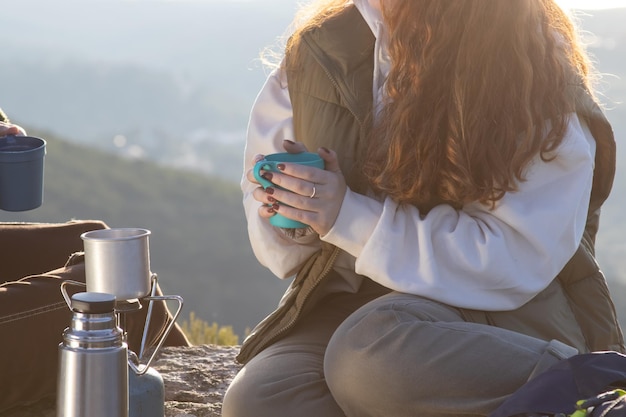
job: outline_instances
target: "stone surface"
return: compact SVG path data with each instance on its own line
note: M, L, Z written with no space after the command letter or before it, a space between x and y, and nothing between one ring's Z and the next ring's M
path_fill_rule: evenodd
M202 345L190 347L170 347L162 348L157 357L154 367L163 376L165 388L165 417L217 417L221 415L221 406L224 392L241 366L234 359L240 348L210 345Z
M231 347L211 345L201 345L189 347L164 347L160 349L152 365L163 377L165 390L165 417L219 417L221 413L221 408L224 392L241 366L234 359L239 350L238 346ZM8 413L0 413L1 417L56 417L54 399L46 399L30 406L12 410Z

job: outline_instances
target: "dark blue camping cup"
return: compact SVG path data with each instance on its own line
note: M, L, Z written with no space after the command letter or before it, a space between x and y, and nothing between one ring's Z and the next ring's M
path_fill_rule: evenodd
M46 150L46 141L37 137L9 135L5 137L0 137L0 209L7 211L22 211L31 210L41 206L43 199L44 161Z

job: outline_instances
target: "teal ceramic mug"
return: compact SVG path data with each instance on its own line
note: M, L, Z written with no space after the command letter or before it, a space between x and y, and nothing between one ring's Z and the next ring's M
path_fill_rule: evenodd
M271 187L281 188L261 176L261 171L279 172L277 166L281 163L292 163L324 169L324 160L316 153L307 152L295 153L283 153L278 153L267 155L255 164L253 171L254 176L264 189ZM275 226L283 228L305 228L309 226L306 224L293 220L287 218L277 213L270 218L270 223Z

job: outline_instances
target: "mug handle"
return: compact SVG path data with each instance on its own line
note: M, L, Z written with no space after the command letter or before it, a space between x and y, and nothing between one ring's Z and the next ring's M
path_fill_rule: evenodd
M261 160L256 163L253 169L253 174L255 178L263 187L263 188L267 188L275 185L261 176L260 171L263 170L268 171L272 170L276 170L276 162L272 161Z

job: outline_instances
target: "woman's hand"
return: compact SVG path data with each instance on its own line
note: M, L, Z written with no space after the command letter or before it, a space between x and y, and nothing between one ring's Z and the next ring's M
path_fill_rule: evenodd
M26 134L25 130L19 126L9 123L4 122L0 122L0 137L2 137L10 135L20 135L25 136Z
M321 147L317 152L325 163L325 170L291 163L286 163L278 165L280 172L264 172L264 177L269 181L280 187L270 187L264 190L261 186L254 190L253 197L264 205L259 208L259 215L264 218L269 218L278 212L285 217L307 224L320 235L325 235L332 227L339 213L347 186L339 165L336 152ZM293 153L306 151L304 145L287 140L283 142L286 151ZM247 179L254 183L258 183L250 170L247 174ZM264 158L261 154L254 157L254 164Z

